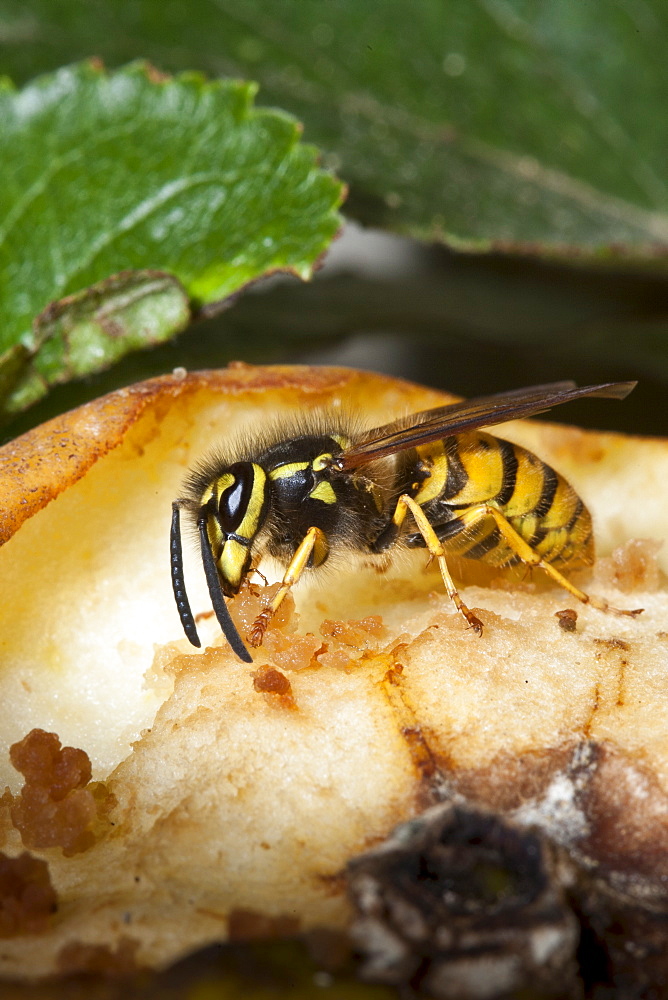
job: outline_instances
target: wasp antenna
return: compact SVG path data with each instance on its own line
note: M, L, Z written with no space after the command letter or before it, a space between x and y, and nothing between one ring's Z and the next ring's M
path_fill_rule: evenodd
M187 637L193 646L200 648L201 644L186 592L183 570L182 550L180 524L180 509L177 501L172 506L172 518L170 542L171 572L173 591L182 626Z
M226 639L233 650L241 660L247 663L252 663L253 661L240 636L232 620L223 595L207 529L206 513L202 513L198 520L203 566L212 603L218 622Z

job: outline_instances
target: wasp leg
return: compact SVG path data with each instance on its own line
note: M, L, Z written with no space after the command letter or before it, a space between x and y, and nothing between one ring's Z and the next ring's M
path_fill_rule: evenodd
M431 556L437 559L444 584L448 595L470 626L478 635L482 635L483 624L463 602L455 586L447 566L444 547L439 539L420 506L409 495L401 495L398 500L396 509L391 522L398 530L401 526L409 509Z
M253 648L261 644L271 619L278 609L291 588L298 581L309 562L313 556L313 565L319 565L327 558L328 546L325 534L318 527L310 527L294 554L284 575L282 582L271 603L263 609L255 620L248 636L248 641Z
M641 613L643 609L628 610L615 608L604 599L591 596L578 588L554 567L543 559L517 532L498 508L485 504L471 509L471 514L475 513L477 518L481 516L489 515L494 518L500 532L509 546L526 565L543 569L554 581L583 603L588 604L597 609L619 615L635 616Z
M251 573L253 573L260 577L263 582L265 587L269 586L268 579L255 567L251 567L248 574L250 576Z

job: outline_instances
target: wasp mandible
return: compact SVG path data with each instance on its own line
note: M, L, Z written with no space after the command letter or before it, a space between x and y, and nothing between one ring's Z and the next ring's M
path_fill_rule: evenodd
M381 559L398 546L426 548L439 566L445 590L472 630L482 635L483 623L463 602L448 571L447 554L478 560L498 568L522 563L541 569L575 598L598 609L624 615L641 613L613 608L604 600L587 595L564 576L563 571L591 565L595 559L591 515L570 484L556 471L525 448L479 430L504 421L534 415L583 396L624 399L637 383L631 381L579 387L572 382L560 382L475 398L427 410L362 433L351 430L340 417L325 413L309 416L309 425L282 426L224 459L218 456L204 461L187 479L183 497L172 504L171 556L172 580L178 612L187 638L198 648L201 644L185 589L179 511L188 511L198 531L203 566L213 608L227 641L243 662L253 661L230 616L225 599L233 596L264 555L272 556L286 567L279 590L253 623L247 642L259 647L272 616L304 571L320 568L334 553L354 552Z

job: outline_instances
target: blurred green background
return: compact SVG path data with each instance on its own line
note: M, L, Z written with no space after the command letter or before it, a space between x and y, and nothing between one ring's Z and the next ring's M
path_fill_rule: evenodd
M216 318L196 324L164 347L130 356L107 372L58 389L7 429L5 437L104 390L176 367L217 367L236 357L252 362L299 361L353 364L398 374L468 395L568 377L583 382L637 377L642 383L625 404L583 402L558 415L568 421L653 434L668 434L663 398L668 377L668 176L665 108L668 104L664 41L668 34L668 7L663 0L399 0L164 0L0 0L1 70L17 83L83 57L99 55L110 68L144 56L165 71L191 69L258 80L258 104L281 107L301 118L305 140L320 146L323 161L350 186L344 213L354 222L330 253L331 262L309 286L292 279L270 279L248 292Z

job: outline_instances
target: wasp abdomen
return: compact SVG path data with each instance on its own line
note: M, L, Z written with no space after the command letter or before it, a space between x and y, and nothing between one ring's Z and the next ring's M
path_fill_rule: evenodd
M496 522L485 510L485 506L492 506L501 512L519 535L547 562L564 567L591 564L593 560L593 543L591 517L581 500L567 481L548 465L520 446L481 432L471 432L421 446L417 450L420 462L430 468L430 476L423 481L415 499L425 511L438 537L453 554L501 567L518 562L517 554L502 535ZM419 535L410 535L407 544L422 546L424 542Z

